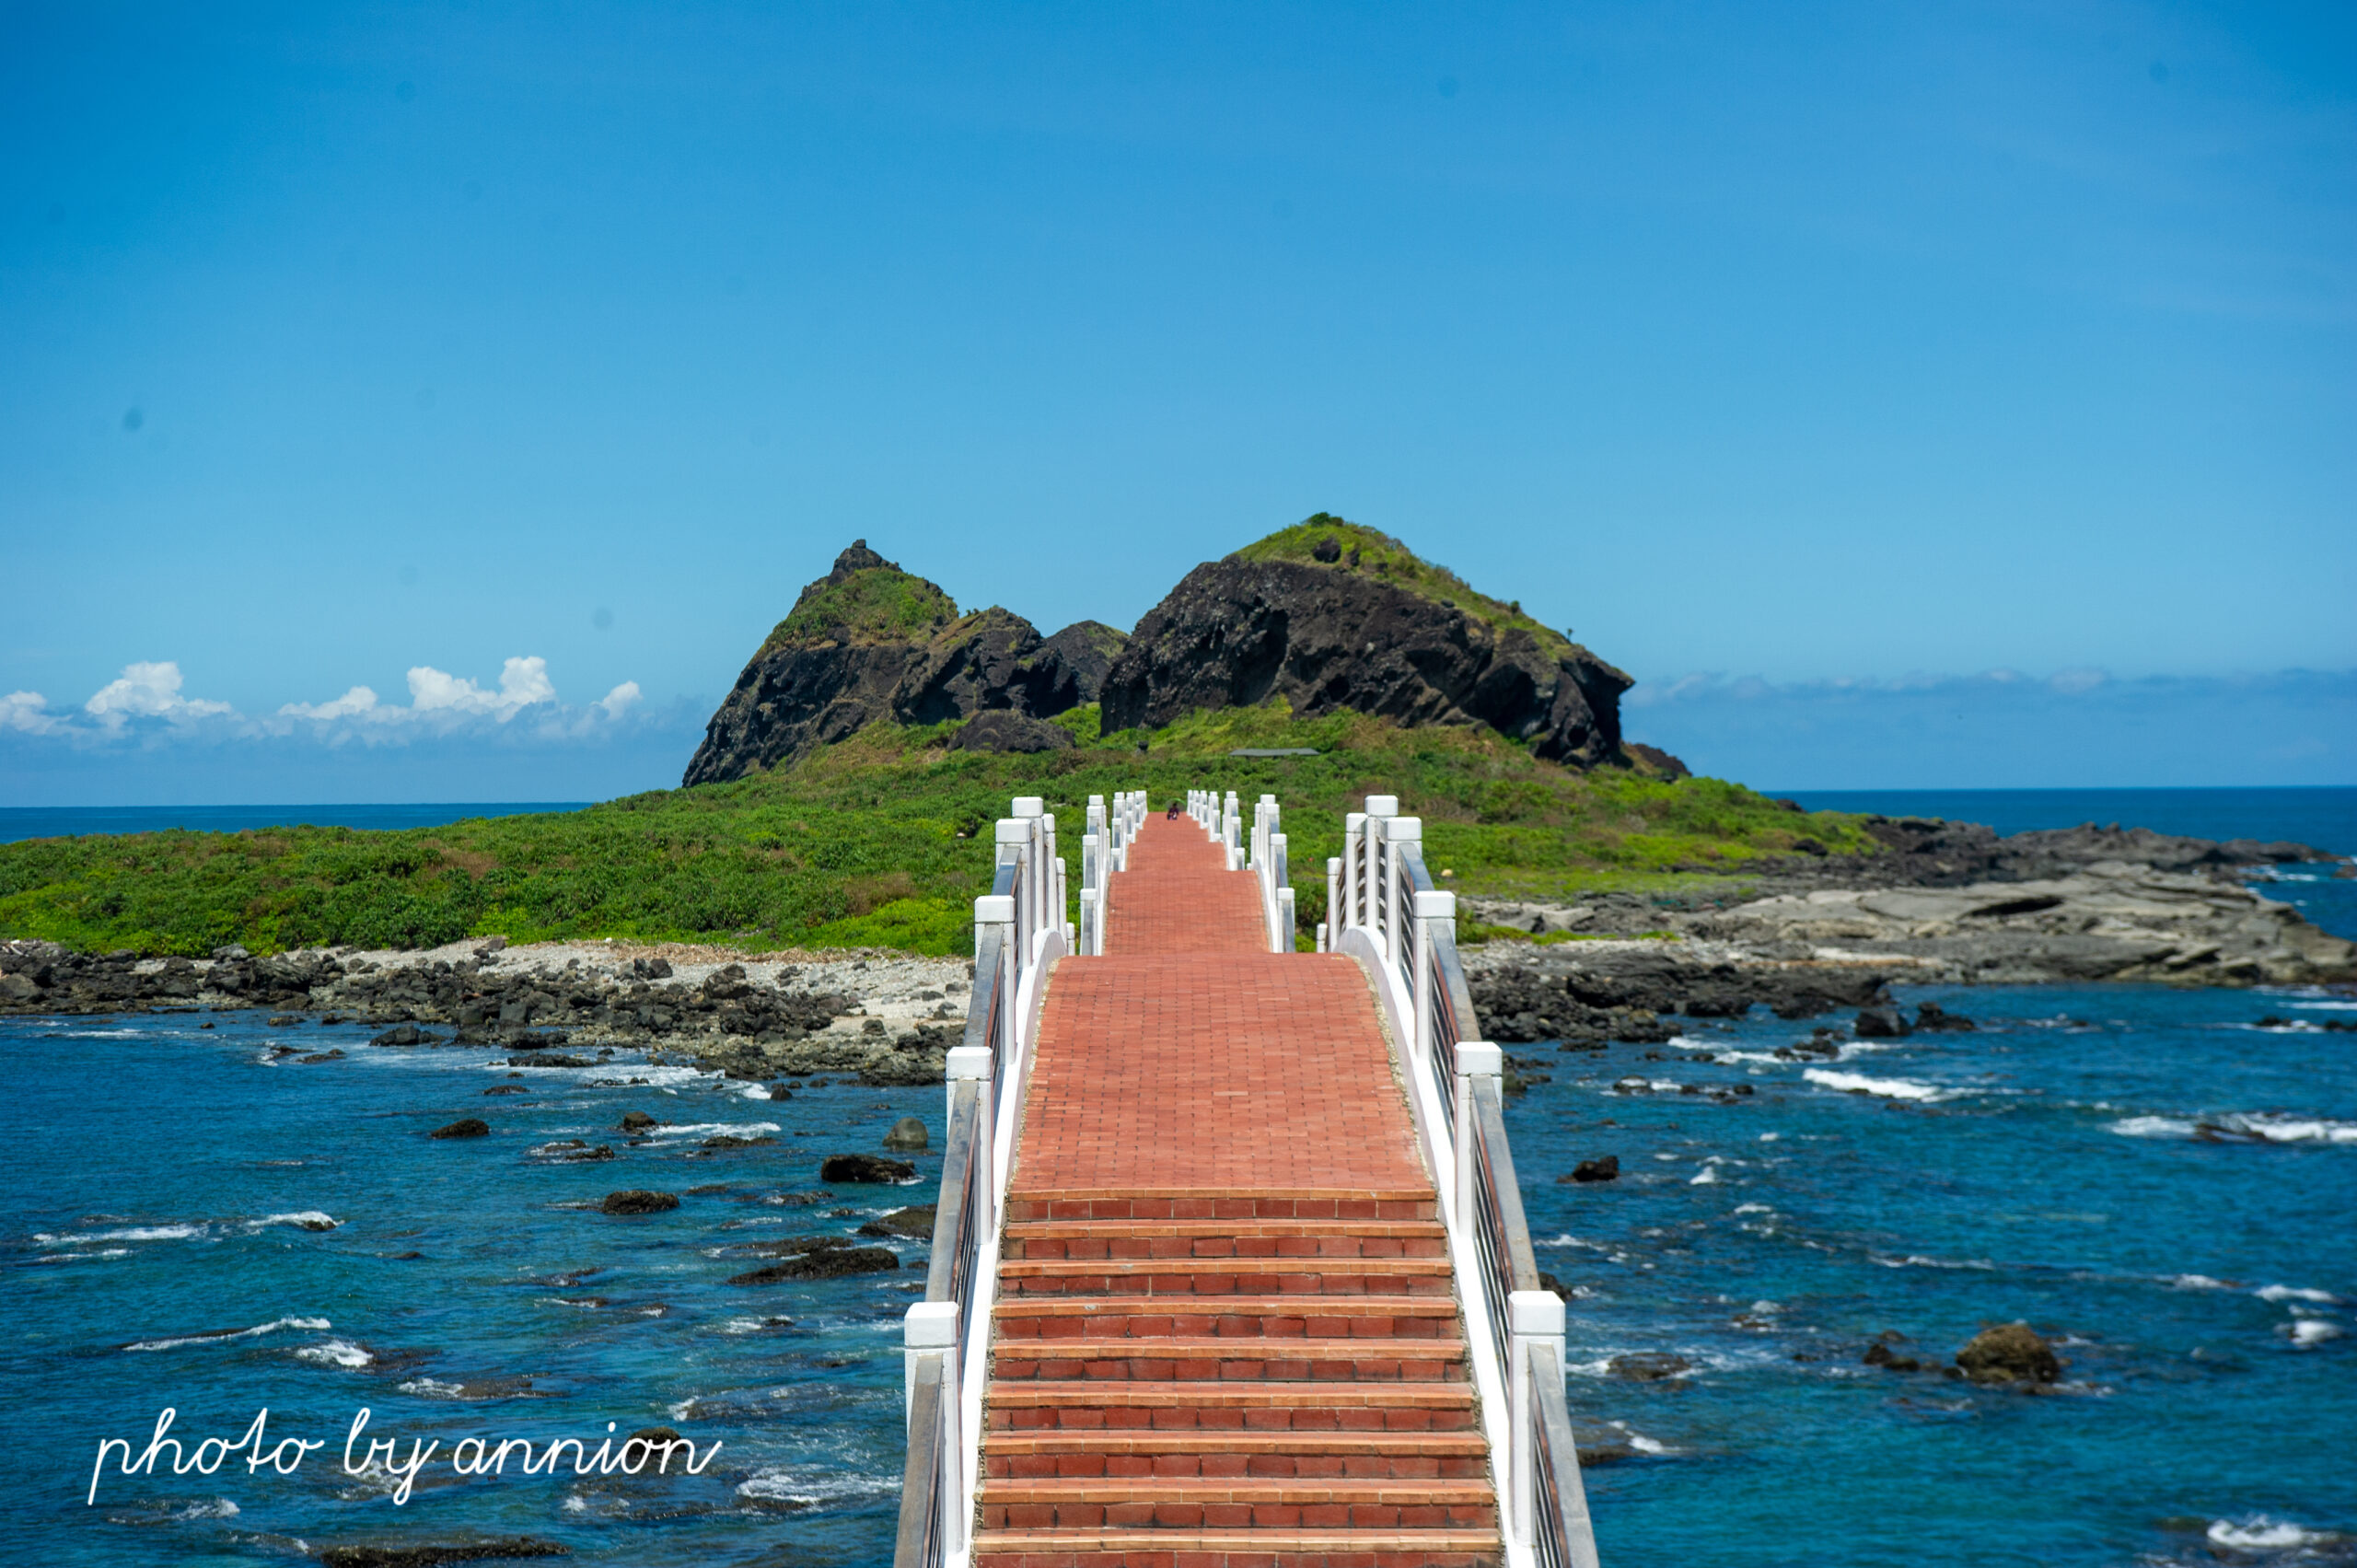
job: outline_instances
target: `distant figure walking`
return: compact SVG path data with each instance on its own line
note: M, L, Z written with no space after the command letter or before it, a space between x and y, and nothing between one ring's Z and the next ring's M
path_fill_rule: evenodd
M1175 802L1167 810L1166 814L1166 820L1175 821L1181 814L1182 807Z

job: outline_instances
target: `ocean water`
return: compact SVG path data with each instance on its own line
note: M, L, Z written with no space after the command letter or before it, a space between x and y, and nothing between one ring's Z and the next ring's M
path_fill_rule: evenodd
M440 826L468 819L579 809L585 802L509 802L505 803L440 803L0 807L0 842L43 837L158 831L174 829L228 832L302 824L377 830L392 830Z
M899 1327L924 1245L889 1241L905 1269L844 1280L733 1287L746 1241L855 1228L892 1206L932 1200L937 1158L906 1189L841 1187L808 1203L825 1154L873 1149L903 1113L943 1133L940 1090L813 1086L784 1101L624 1054L592 1069L509 1070L486 1051L375 1049L361 1025L282 1027L242 1013L0 1022L13 1122L0 1247L0 1401L29 1437L0 1472L0 1561L52 1564L279 1563L333 1541L425 1542L525 1533L563 1542L585 1562L847 1565L888 1562L902 1456ZM1886 1564L2275 1565L2357 1562L2357 1035L2322 1027L2357 1017L2357 993L2084 987L1910 991L1979 1021L1979 1031L1859 1042L1841 1016L1837 1058L1777 1057L1808 1028L1768 1016L1696 1022L1676 1045L1515 1053L1547 1076L1507 1112L1540 1263L1571 1287L1572 1406L1585 1443L1621 1454L1587 1475L1600 1545L1611 1568ZM660 1423L721 1450L697 1477L529 1476L462 1481L446 1461L462 1437L601 1440ZM107 1476L84 1504L99 1441L145 1442L167 1405L179 1439L238 1438L267 1405L270 1434L326 1442L290 1474L248 1474L240 1453L210 1475ZM1869 1342L1942 1365L1982 1325L2023 1319L2057 1341L2069 1366L2059 1388L2036 1396L1863 1365ZM374 1436L442 1444L406 1504L338 1462L356 1411ZM682 1192L675 1213L618 1219L579 1206L633 1186ZM613 1145L617 1160L560 1165L534 1149L575 1136ZM1684 1368L1654 1382L1615 1375L1614 1359L1675 1356ZM615 1130L633 1108L678 1124L641 1147ZM1618 1156L1618 1182L1560 1184L1576 1160ZM775 1136L777 1144L708 1156L698 1145L714 1131ZM490 1121L489 1138L435 1142L426 1132L465 1114ZM345 1053L313 1064L272 1055L277 1043ZM2330 843L2318 823L2262 830ZM2328 900L2351 883L2301 884Z

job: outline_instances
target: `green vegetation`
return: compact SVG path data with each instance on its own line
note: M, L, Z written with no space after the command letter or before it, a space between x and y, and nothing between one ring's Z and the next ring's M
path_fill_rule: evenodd
M887 565L853 570L840 583L822 578L806 589L788 616L774 628L754 656L758 659L782 647L809 647L830 644L872 644L923 640L958 618L957 608L950 597L932 582Z
M1401 541L1378 530L1320 512L1292 527L1277 531L1235 552L1248 562L1285 561L1364 574L1458 610L1501 632L1514 627L1529 633L1548 655L1561 656L1573 645L1568 633L1550 629L1522 611L1519 602L1499 601L1476 590L1448 569L1422 560ZM1317 551L1329 538L1341 553L1331 563L1319 560Z
M308 945L427 946L471 935L709 941L749 947L877 946L946 954L970 947L970 899L988 889L992 823L1017 793L1045 796L1075 872L1086 796L1144 786L1158 807L1196 785L1282 801L1302 929L1324 918L1324 858L1339 852L1342 815L1368 793L1394 794L1424 822L1426 862L1458 892L1557 898L1611 889L1704 896L1738 890L1747 863L1792 852L1804 835L1839 854L1875 852L1853 817L1793 814L1742 786L1701 778L1667 783L1613 770L1584 774L1533 759L1524 748L1485 728L1405 728L1353 713L1297 720L1281 705L1202 713L1163 730L1099 737L1094 705L1060 716L1080 743L1076 749L1026 757L946 751L954 726L874 727L786 771L726 784L632 796L573 813L493 819L391 833L312 827L221 834L181 831L0 844L0 936L49 938L78 948L201 955L234 940L258 952ZM1317 758L1235 759L1231 747L1315 746Z

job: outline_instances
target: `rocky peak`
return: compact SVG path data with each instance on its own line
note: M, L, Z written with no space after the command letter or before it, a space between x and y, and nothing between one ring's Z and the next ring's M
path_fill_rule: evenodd
M902 642L925 635L958 619L956 603L936 584L906 572L868 548L861 539L839 554L829 575L805 587L789 615L773 629L759 652L762 655L780 648Z
M829 574L805 587L789 614L766 637L712 720L682 782L687 785L725 781L791 763L821 746L847 738L872 722L930 725L1000 711L1041 719L1080 703L1081 678L1026 619L995 606L960 616L953 599L935 584L905 571L857 541L839 555Z
M1145 617L1107 675L1101 700L1104 731L1167 725L1197 709L1254 705L1279 695L1305 716L1347 708L1413 724L1484 724L1528 743L1538 757L1581 766L1631 761L1621 744L1619 702L1632 679L1565 635L1539 624L1515 602L1493 599L1379 531L1321 512L1221 560L1199 566Z

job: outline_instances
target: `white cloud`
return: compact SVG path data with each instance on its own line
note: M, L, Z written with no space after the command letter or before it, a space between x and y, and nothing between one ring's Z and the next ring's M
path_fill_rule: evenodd
M48 734L61 726L62 720L47 713L47 703L40 693L27 691L16 691L0 697L0 730L13 730L32 734Z
M407 672L412 709L420 713L442 711L471 714L490 714L504 724L527 706L556 702L556 690L548 676L545 658L532 656L505 659L497 693L485 691L471 681L426 666L413 668Z
M85 711L111 731L119 728L133 716L162 717L177 722L234 713L229 703L190 699L180 696L183 676L175 661L129 663L117 679L103 687L85 703Z
M277 710L280 716L323 720L330 720L366 715L378 710L378 699L373 690L364 685L355 685L340 697L322 703L287 703Z
M368 685L353 685L340 696L322 701L284 703L268 715L245 715L228 703L187 697L181 669L175 661L134 662L88 699L79 713L53 711L40 692L17 690L0 698L0 736L57 738L77 747L106 746L136 735L147 745L175 738L251 739L298 735L327 744L395 745L473 733L505 736L522 744L587 738L624 723L640 727L650 722L637 682L622 681L598 701L577 708L562 703L544 657L528 656L505 658L495 690L424 664L408 670L409 704L387 703Z

